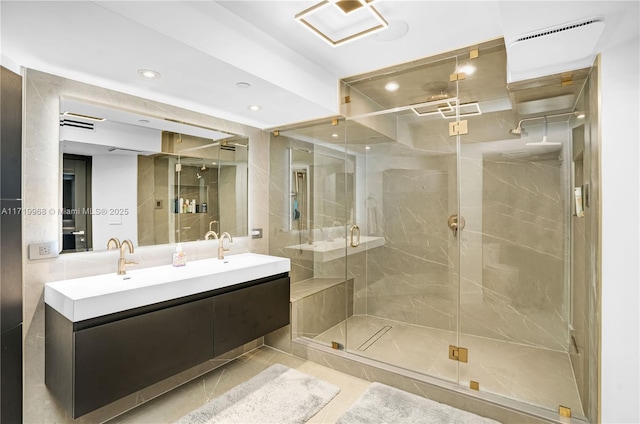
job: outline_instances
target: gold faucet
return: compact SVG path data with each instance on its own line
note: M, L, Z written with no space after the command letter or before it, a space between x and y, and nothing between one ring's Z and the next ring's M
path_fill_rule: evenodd
M121 244L118 238L114 237L112 237L108 240L107 245L107 250L109 250L111 249L111 245L114 244L116 249L119 249L121 246Z
M117 275L126 275L126 265L137 264L133 261L125 261L125 247L128 247L130 253L134 253L134 249L133 245L131 241L127 239L122 242L120 246L120 256L118 266L118 270Z
M219 238L218 259L220 260L224 259L224 252L230 250L224 248L224 238L228 238L230 243L233 243L233 240L231 236L228 232L224 232Z

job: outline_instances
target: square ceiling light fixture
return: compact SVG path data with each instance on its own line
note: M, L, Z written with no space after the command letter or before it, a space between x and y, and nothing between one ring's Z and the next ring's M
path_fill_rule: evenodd
M459 117L479 115L482 113L478 102L465 103L458 105L457 104L455 99L451 99L433 107L416 106L412 108L415 114L419 116L437 115L438 114L443 118L450 119L458 117L457 110L459 107Z
M295 19L332 46L335 47L382 30L388 27L388 23L376 9L373 5L375 0L324 0L315 5L295 15Z

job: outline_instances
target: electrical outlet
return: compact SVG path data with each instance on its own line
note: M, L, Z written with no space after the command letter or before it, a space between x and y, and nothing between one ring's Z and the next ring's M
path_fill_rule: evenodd
M58 250L58 241L50 241L52 242L47 242L31 244L29 246L29 259L41 259L57 257L59 253Z

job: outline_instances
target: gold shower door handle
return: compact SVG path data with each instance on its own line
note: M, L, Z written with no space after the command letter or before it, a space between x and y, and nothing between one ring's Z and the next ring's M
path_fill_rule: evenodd
M359 246L360 244L360 228L356 225L355 224L351 226L350 231L350 246L355 248ZM354 233L357 232L357 241L354 242Z
M458 217L458 215L457 214L453 214L449 216L448 221L448 225L451 230L452 230L454 237L458 237L457 236L458 231L463 229L465 225L465 221L463 217Z

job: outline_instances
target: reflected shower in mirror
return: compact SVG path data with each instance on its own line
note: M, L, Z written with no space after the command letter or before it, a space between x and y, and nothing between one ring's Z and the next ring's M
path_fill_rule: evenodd
M214 224L236 237L248 234L247 184L248 176L248 139L228 132L142 114L78 99L60 98L60 148L62 156L62 210L63 252L94 250L105 250L108 238L131 239L134 245L152 245L205 239L201 229ZM177 204L180 198L189 200L188 216ZM90 164L83 178L78 171L79 161Z

